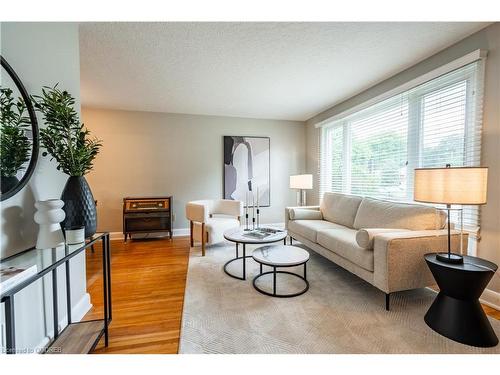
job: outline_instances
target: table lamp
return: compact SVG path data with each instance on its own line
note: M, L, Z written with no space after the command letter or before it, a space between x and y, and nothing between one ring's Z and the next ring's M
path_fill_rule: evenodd
M459 254L451 253L450 214L451 205L481 205L486 203L487 191L487 183L488 167L451 167L448 163L445 168L419 168L415 169L414 183L414 200L418 202L445 204L448 216L448 253L438 253L435 257L439 260L448 263L463 263L463 257Z
M306 206L306 191L304 190L309 190L313 188L313 179L311 174L305 174L301 175L294 175L290 176L290 189L298 189L297 194L297 205L302 206Z

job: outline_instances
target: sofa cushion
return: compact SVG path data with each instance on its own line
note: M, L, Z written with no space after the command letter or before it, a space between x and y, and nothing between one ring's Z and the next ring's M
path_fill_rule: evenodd
M357 211L362 199L361 197L336 193L325 193L320 207L322 213L325 220L352 228L353 226Z
M363 198L354 221L354 229L369 228L390 228L414 230L433 230L443 228L446 220L446 214L440 210L427 206L415 204L399 203L380 200L369 198Z
M317 242L317 231L322 229L326 229L343 228L343 226L336 224L323 220L293 220L288 222L288 228L290 232L293 232L313 242Z
M323 218L321 211L317 210L310 209L292 208L289 211L289 218L292 220L322 220Z
M356 239L356 230L349 228L344 228L342 229L327 229L318 231L317 236L317 240L318 244L361 267L369 271L374 271L374 252L371 250L364 249L358 246Z
M365 229L359 229L356 233L356 241L358 245L362 248L371 250L373 249L374 241L375 236L382 234L392 233L396 232L407 231L406 229L382 228L369 228Z

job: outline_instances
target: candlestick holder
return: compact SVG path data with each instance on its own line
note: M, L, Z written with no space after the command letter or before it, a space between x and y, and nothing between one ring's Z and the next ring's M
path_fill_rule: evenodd
M248 211L245 215L246 221L245 219L246 224L245 225L245 229L243 230L248 231L250 230L249 227L249 216Z
M261 228L260 227L260 210L261 209L257 208L257 229Z
M256 228L256 219L254 215L252 218L252 229L255 230Z

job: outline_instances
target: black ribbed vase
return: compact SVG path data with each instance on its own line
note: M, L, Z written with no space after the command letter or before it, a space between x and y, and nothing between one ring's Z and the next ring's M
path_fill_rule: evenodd
M87 238L95 234L97 225L97 217L95 201L90 188L84 176L70 176L67 181L62 193L61 199L64 203L63 209L66 214L65 220L61 224L62 228L85 227L85 237Z

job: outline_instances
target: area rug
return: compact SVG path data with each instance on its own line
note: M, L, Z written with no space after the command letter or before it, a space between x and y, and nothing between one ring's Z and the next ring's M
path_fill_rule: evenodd
M269 297L259 293L252 287L252 278L258 274L258 265L251 258L247 260L247 280L241 281L227 276L223 271L223 263L235 256L234 244L208 247L205 258L194 248L190 256L184 305L179 353L440 353L500 353L500 346L484 349L459 344L436 333L425 324L423 317L436 295L432 290L424 289L396 293L391 295L391 311L385 311L385 294L374 287L312 251L307 271L311 289L299 297L284 299ZM283 293L303 288L300 281L284 275L278 277L278 292ZM258 283L263 288L271 287L273 281L265 276ZM241 275L241 263L233 262L229 270ZM500 336L500 321L489 318L496 333ZM252 247L248 246L247 253L251 253Z

